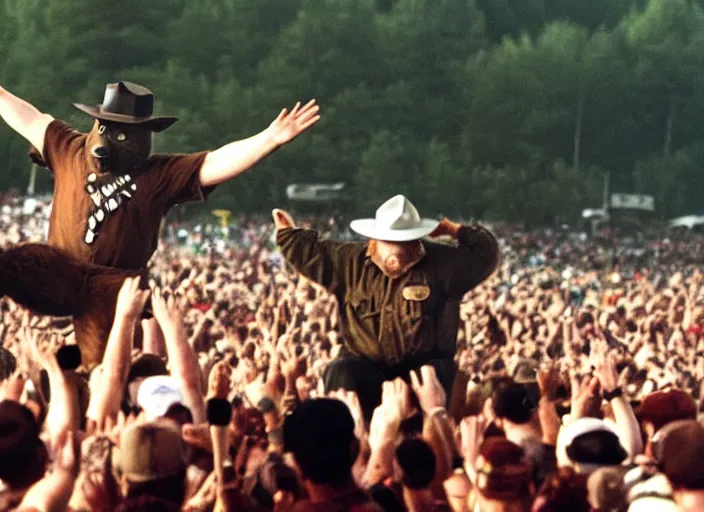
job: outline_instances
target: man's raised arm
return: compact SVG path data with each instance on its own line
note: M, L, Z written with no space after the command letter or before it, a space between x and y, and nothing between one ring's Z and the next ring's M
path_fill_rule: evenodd
M42 113L29 103L15 96L1 87L0 88L0 115L8 125L30 142L39 152L43 154L44 144L44 139L47 128L54 118L51 115Z
M199 177L201 186L208 187L217 185L235 177L250 168L282 145L290 141L314 124L320 119L318 105L312 100L303 107L298 103L290 113L285 108L267 129L249 138L233 142L209 153L202 164Z
M276 209L272 212L276 228L276 242L284 258L299 272L304 276L320 285L330 292L337 293L343 291L346 284L343 270L349 267L350 249L351 244L328 240L320 240L318 233L314 230L297 228L291 216L283 210Z

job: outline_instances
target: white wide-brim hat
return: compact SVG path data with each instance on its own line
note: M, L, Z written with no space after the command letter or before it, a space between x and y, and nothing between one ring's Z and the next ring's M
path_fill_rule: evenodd
M418 240L432 233L441 222L434 220L421 218L417 210L405 196L397 195L387 201L377 209L375 219L358 219L351 222L349 226L352 230L365 237L378 240L398 242Z

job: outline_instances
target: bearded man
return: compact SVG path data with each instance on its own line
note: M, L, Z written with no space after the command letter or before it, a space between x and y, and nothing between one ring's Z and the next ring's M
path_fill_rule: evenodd
M278 244L282 253L295 269L336 296L340 310L340 324L343 346L340 356L327 367L324 377L326 392L343 389L357 392L365 419L369 420L374 409L380 403L382 382L400 377L407 381L410 373L425 365L432 365L449 398L456 371L454 360L459 319L459 306L465 293L476 287L492 274L498 264L499 252L496 238L484 227L457 224L447 219L440 221L421 218L417 210L406 197L398 194L377 209L375 218L354 220L350 225L351 229L370 240L366 242L339 242L320 239L316 231L297 228L289 213L278 209L273 212ZM450 245L424 240L425 237L451 237L456 244Z

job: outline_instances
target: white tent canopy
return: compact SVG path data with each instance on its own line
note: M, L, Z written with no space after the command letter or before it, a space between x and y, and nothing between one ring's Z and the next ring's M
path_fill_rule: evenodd
M704 225L704 216L698 215L689 215L676 218L669 221L669 224L671 228L682 227L688 228L690 229L696 226Z
M286 189L286 194L289 200L306 201L328 201L340 198L342 192L345 187L345 183L335 183L333 184L291 184Z

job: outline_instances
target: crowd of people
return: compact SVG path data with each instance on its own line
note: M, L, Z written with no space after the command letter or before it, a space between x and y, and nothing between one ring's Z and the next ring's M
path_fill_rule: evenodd
M366 422L354 392L324 392L323 370L340 353L339 312L335 298L291 269L276 249L271 222L239 219L231 231L172 224L150 264L151 290L141 290L136 280L126 280L118 298L115 320L101 364L91 369L81 365L69 319L33 317L7 299L1 301L0 395L0 510L373 511L579 511L704 510L704 427L698 422L704 377L704 239L692 233L628 240L606 232L590 236L561 231L524 231L504 225L490 226L501 245L501 263L493 275L463 299L456 358L459 370L449 397L431 367L383 384L381 404ZM41 239L45 230L44 209L34 214L5 205L0 221L0 246ZM333 232L334 222L308 219L305 224ZM145 300L150 299L154 318L141 318Z

